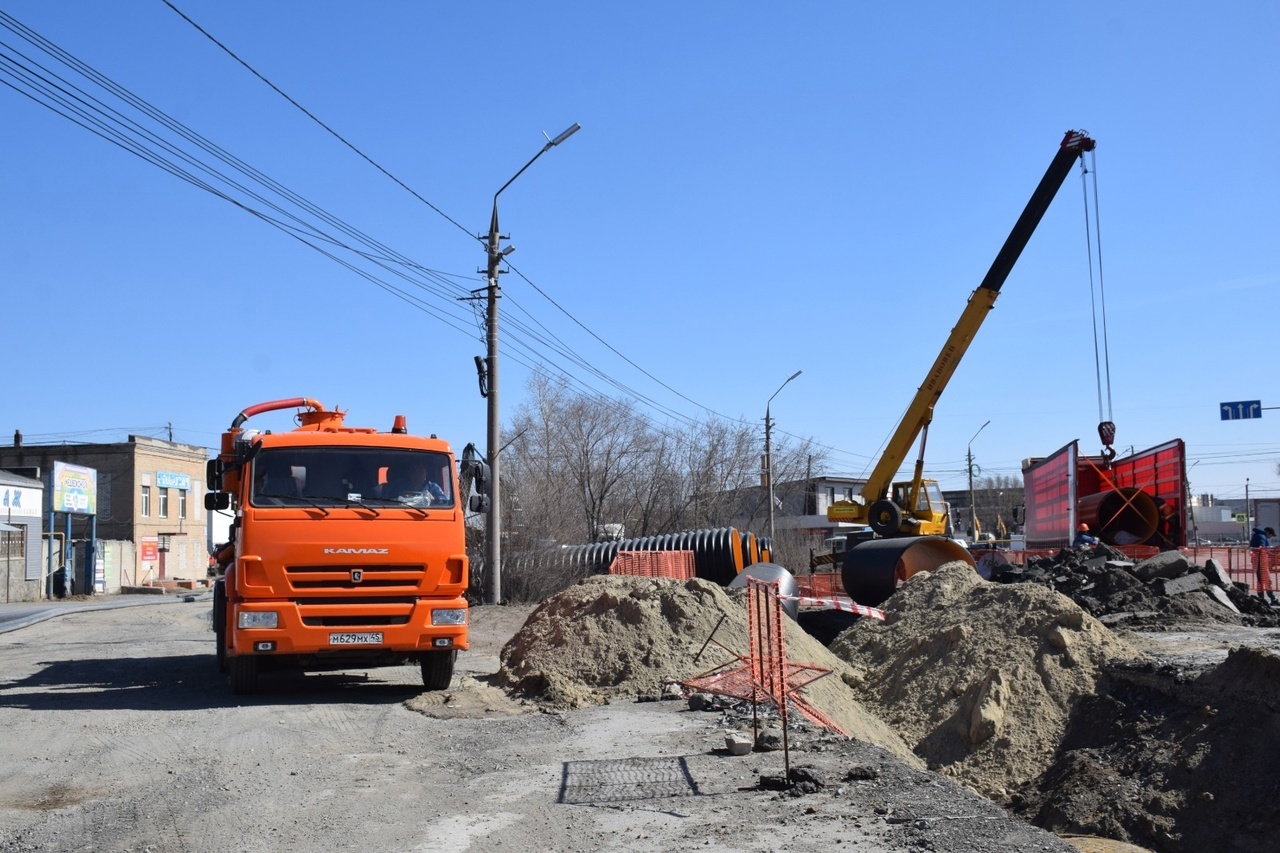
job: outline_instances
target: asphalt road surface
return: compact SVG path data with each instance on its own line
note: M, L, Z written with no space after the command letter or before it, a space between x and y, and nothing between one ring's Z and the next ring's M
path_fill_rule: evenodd
M417 667L264 678L261 695L233 698L214 664L208 600L170 601L151 606L80 610L0 634L0 851L415 851L522 850L565 851L698 849L712 851L1072 851L1076 849L938 776L912 770L874 747L815 734L793 736L790 765L809 767L818 785L805 794L775 791L761 782L785 772L782 752L728 755L721 714L690 711L685 702L627 702L556 713L521 704L487 684L502 645L518 630L530 608L486 607L473 610L473 651L462 653L450 691L424 695Z

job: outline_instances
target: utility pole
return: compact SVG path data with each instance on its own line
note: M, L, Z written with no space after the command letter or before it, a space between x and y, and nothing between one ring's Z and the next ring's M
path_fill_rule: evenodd
M497 207L498 196L544 153L562 142L580 129L580 125L576 123L553 139L549 138L543 148L494 194L490 227L485 243L488 256L486 330L487 354L484 373L486 389L484 393L487 403L487 460L490 471L490 507L486 522L486 567L484 598L486 604L501 604L501 493L499 464L500 434L499 386L498 377L498 283L501 261L515 249L512 245L502 250Z

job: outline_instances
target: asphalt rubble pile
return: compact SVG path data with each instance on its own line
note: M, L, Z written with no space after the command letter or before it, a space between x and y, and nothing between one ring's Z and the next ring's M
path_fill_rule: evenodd
M1145 630L1182 627L1190 623L1216 623L1257 627L1280 627L1280 604L1273 593L1252 595L1245 584L1234 582L1213 558L1199 565L1178 551L1166 551L1138 563L1104 544L1090 548L1065 548L1053 555L1030 558L1024 567L1010 563L992 565L990 579L996 583L1034 583L1054 589L1109 626L1140 627Z
M1016 573L1021 583L986 581L964 562L912 576L884 605L886 620L859 620L826 646L795 626L787 632L787 659L816 663L833 673L804 688L804 700L840 725L850 737L836 737L795 712L791 716L796 765L827 754L824 773L784 781L794 797L842 781L830 759L849 744L869 744L913 773L924 767L979 794L1030 823L1060 835L1100 836L1166 853L1200 850L1271 850L1280 834L1280 801L1269 778L1280 756L1280 657L1262 649L1234 648L1225 662L1193 672L1165 672L1135 635L1110 629L1105 619L1168 630L1180 620L1195 624L1268 625L1275 615L1210 566L1192 566L1176 553L1134 564L1107 548L1088 553L1068 550ZM595 576L544 601L503 649L496 684L523 698L559 709L603 702L682 698L692 710L719 711L723 729L752 729L748 704L680 691L680 682L711 669L746 647L745 593L702 581Z

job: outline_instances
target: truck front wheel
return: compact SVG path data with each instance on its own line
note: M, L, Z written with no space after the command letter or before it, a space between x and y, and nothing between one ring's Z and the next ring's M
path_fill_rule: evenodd
M258 661L256 657L251 655L232 656L228 659L231 691L235 695L249 695L255 693L257 689L258 673Z
M422 653L420 660L421 669L424 686L428 690L443 690L448 688L451 682L457 653L456 650L437 650Z

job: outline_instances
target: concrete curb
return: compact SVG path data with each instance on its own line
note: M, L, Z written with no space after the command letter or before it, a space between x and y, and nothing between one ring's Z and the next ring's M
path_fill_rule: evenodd
M186 603L196 601L203 596L212 597L212 592L184 591L182 595L139 595L137 599L95 603L78 603L49 604L37 611L9 620L0 620L0 634L6 633L30 626L58 616L76 613L116 609L135 606L182 602ZM35 607L44 603L33 603Z

